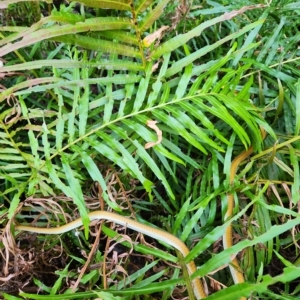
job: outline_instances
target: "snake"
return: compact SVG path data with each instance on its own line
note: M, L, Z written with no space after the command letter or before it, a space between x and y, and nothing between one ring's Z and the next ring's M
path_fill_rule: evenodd
M235 177L239 166L243 161L250 157L254 150L252 144L248 149L239 154L231 163L230 169L229 180L230 185L233 186ZM239 265L239 263L236 257L231 259L229 267L233 280L235 284L244 283L245 281L243 273ZM223 244L224 250L231 248L233 245L233 228L231 222L230 225L226 227L223 237ZM226 221L231 218L232 218L233 214L234 206L234 195L231 193L227 193L227 208L224 219ZM262 127L260 128L261 132L262 140L264 140L266 136L266 132ZM239 300L246 300L246 298L241 296Z
M176 236L163 230L149 226L129 218L115 213L99 210L88 213L89 221L98 220L106 220L126 227L138 232L140 232L152 238L162 241L180 251L185 258L190 252L187 246ZM59 227L51 228L35 227L24 225L16 225L15 228L18 231L24 231L43 234L61 234L70 231L83 225L82 217ZM230 185L234 184L235 175L240 164L250 156L253 152L253 147L251 146L240 154L231 162L229 179ZM244 276L239 265L237 258L231 259L229 266L234 283L236 284L245 282ZM192 281L193 289L196 299L203 299L207 297L207 295L200 279L196 277ZM225 250L233 246L232 230L233 232L232 223L226 228L223 237L223 245ZM225 220L232 218L234 206L234 197L231 192L227 194L227 208L225 216ZM191 275L196 272L197 268L193 260L192 260L186 264L186 266L190 276ZM261 129L263 138L265 137L265 132ZM240 300L246 300L246 297L241 297Z
M230 185L233 185L236 173L239 165L253 153L253 147L250 145L249 149L243 152L234 159L231 164L230 170L229 181ZM232 278L235 284L241 283L245 282L244 276L242 271L239 265L239 263L236 257L231 259L229 267ZM223 244L224 250L231 248L233 245L233 231L232 222L226 228L223 237ZM227 209L224 217L225 221L233 217L234 203L234 195L231 193L227 193ZM240 300L246 300L246 297L241 297Z
M88 214L89 220L104 220L114 222L117 224L124 226L133 230L144 234L150 237L161 241L173 247L182 253L183 257L185 257L189 254L189 250L187 246L178 238L172 234L157 228L152 227L131 219L127 217L122 216L118 214L110 212L98 210L99 211L94 211ZM50 228L35 227L23 225L16 225L14 230L21 231L26 231L35 233L46 234L62 234L74 229L83 225L82 217L77 219L60 227ZM193 290L196 298L201 299L206 298L206 294L200 278L196 278L192 280ZM197 269L194 261L191 261L186 264L189 274L192 275Z

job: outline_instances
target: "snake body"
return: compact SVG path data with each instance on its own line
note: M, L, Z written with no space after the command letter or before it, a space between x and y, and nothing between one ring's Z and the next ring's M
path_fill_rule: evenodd
M181 252L184 258L189 254L189 250L185 244L177 237L167 232L141 223L123 216L114 213L103 211L95 211L88 214L90 220L105 220L113 222L149 236L153 238L164 242L172 246ZM44 234L61 234L77 228L83 224L82 219L79 218L71 222L62 226L54 228L41 228L23 225L19 225L15 226L15 229L21 231L25 231ZM253 151L252 145L250 148L239 155L232 161L230 169L230 183L232 186L239 164L251 155ZM238 260L235 258L231 260L230 269L235 284L242 283L245 281L239 265ZM199 278L195 278L192 282L194 292L196 299L202 299L207 297L204 289L202 283ZM226 229L223 238L224 249L230 248L233 244L232 239L232 225L230 224ZM228 203L225 220L230 219L233 215L234 201L234 197L232 193L227 194L227 203ZM187 268L190 275L197 271L194 261L190 261L187 265ZM263 140L266 134L262 129ZM240 300L245 300L245 297L241 297Z
M248 149L240 154L232 161L230 169L230 174L229 178L230 186L234 184L235 175L240 164L250 156L254 151L252 144ZM232 259L231 258L231 262L229 266L231 274L235 284L241 283L245 282L244 276L240 267L236 257ZM225 230L223 237L223 246L225 250L233 246L233 236L232 232L233 232L232 224L230 224ZM227 210L225 216L225 221L232 218L233 214L234 204L234 195L231 193L227 193ZM262 140L264 140L266 136L266 132L261 126L261 132ZM240 300L246 300L246 297L241 297Z
M243 152L234 159L231 164L230 170L230 174L229 179L230 185L234 185L234 180L239 164L250 156L253 152L253 148L252 145L249 149ZM236 284L245 282L244 277L238 261L236 257L232 259L229 265L230 270L234 283ZM233 236L232 232L233 232L232 224L230 224L225 230L223 237L223 246L225 250L233 246ZM232 193L227 194L227 210L225 216L225 221L229 219L233 216L234 202L234 197ZM241 297L240 300L246 300L246 297Z
M136 221L120 215L113 213L105 211L95 211L88 214L90 220L105 220L117 223L131 229L144 234L153 238L164 242L172 246L178 250L182 253L183 257L185 257L189 254L189 250L185 244L181 240L175 236L169 233L159 229L151 227ZM83 224L81 217L69 223L59 227L53 228L44 228L27 226L23 225L18 225L14 228L19 231L27 231L36 233L47 234L61 234L67 232L76 228ZM192 282L194 293L197 299L202 299L206 297L206 294L199 278L195 278ZM196 266L193 260L187 263L187 268L190 275L196 271Z

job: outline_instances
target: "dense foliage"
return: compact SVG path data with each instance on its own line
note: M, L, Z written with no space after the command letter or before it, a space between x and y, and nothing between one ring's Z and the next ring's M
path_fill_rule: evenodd
M127 238L117 242L145 255L141 259L118 253L117 264L108 250L109 242L97 249L101 230L90 233L88 212L99 208L111 209L121 214L136 216L175 234L187 244L191 251L185 262L195 258L199 268L194 276L204 277L212 299L237 299L242 295L262 299L291 299L299 295L298 276L298 226L300 219L298 212L300 182L299 169L300 146L299 3L284 0L261 4L251 1L134 0L72 1L59 3L25 2L2 0L0 4L2 26L0 30L0 123L0 183L1 223L6 227L1 240L3 290L5 299L11 299L9 293L33 299L44 299L37 291L43 291L45 299L120 299L151 299L153 293L160 299L169 299L172 292L178 298L188 294L193 299L188 277L172 266L154 273L153 267L162 265L161 259L174 263L179 261L173 251L153 241L139 244ZM54 227L80 216L84 219L85 235L70 233L60 237L39 235L37 239L26 233L12 235L14 222ZM227 267L231 255L238 254L248 283L234 285ZM228 182L233 158L252 146L255 152L239 166L233 185ZM223 252L221 239L226 227L233 221L235 246ZM234 193L236 205L234 219L224 221L228 193ZM116 240L117 233L102 224L101 231ZM182 292L178 284L188 285L188 291ZM102 271L92 267L95 263L102 266ZM154 243L157 248L150 247L148 243ZM18 294L19 290L31 292Z

